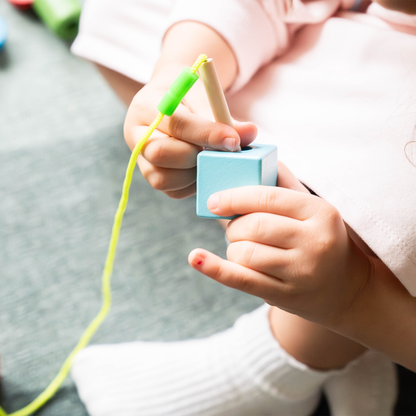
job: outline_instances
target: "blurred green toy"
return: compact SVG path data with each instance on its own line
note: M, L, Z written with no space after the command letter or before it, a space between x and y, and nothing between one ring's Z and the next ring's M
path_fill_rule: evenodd
M61 38L65 40L73 40L76 36L78 32L78 28L81 11L81 5L78 0L9 0L10 3L21 9L27 9L32 7L35 12L51 31L57 34Z
M32 7L38 15L44 22L49 29L57 34L61 38L67 40L71 40L75 38L78 32L78 28L81 11L81 4L76 0L34 0Z

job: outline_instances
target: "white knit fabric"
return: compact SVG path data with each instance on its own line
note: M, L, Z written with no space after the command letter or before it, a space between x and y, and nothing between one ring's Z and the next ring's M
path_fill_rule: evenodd
M396 367L389 359L379 352L371 351L367 351L358 359L348 365L348 371L331 376L324 384L324 391L328 401L332 416L390 416L394 415L394 407L398 392L398 385L397 380Z
M209 338L171 343L152 343L136 342L114 345L101 345L88 347L77 355L72 366L72 375L80 396L91 416L211 416L215 415L226 416L287 415L293 416L310 415L318 403L323 382L337 372L325 372L313 371L287 354L273 337L267 317L270 306L266 305L238 319L233 327Z
M122 344L90 346L80 352L74 360L71 373L81 399L91 416L259 416L263 415L284 416L311 415L317 404L323 387L333 416L392 416L397 396L397 377L395 364L378 352L368 351L340 370L326 371L314 371L292 357L280 346L271 333L268 315L270 307L266 305L239 318L232 328L207 338L180 342L162 343L131 342Z

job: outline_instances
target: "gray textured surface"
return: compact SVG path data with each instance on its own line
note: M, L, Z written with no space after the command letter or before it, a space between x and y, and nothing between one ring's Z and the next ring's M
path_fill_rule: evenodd
M91 65L70 55L67 45L48 32L33 15L15 10L4 0L0 4L0 14L7 20L9 27L8 43L0 58L0 346L2 384L2 402L8 411L16 410L34 399L51 380L83 331L100 308L100 279L114 214L117 206L129 153L121 135L125 110ZM261 301L221 286L200 275L187 265L187 255L195 247L202 246L222 255L225 251L224 234L217 222L196 218L194 200L174 201L151 189L137 171L134 177L129 204L123 225L113 279L114 305L107 320L94 338L92 343L117 342L136 340L172 340L204 336L229 326L242 312L254 309ZM38 413L43 416L82 416L87 414L79 401L71 379L67 380L52 402Z

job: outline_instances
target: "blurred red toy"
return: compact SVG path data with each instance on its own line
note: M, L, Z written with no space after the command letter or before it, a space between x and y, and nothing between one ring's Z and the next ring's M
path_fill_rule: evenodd
M10 3L19 8L25 10L30 8L34 1L35 0L8 0Z

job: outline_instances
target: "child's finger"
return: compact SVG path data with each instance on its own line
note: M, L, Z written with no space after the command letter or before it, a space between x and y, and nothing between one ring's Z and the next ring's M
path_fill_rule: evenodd
M240 137L235 129L225 124L217 122L213 122L198 115L192 113L184 106L180 105L171 117L165 117L159 127L164 132L174 137L192 144L203 147L207 147L219 150L230 151L238 151L240 148Z
M196 167L197 155L202 149L196 146L175 138L166 136L164 137L152 136L145 144L141 153L146 160L157 167L176 169L187 169Z
M321 203L321 199L312 195L284 188L267 186L247 186L227 190L211 195L207 202L207 206L210 211L216 215L225 216L242 215L256 212L271 213L299 220L305 220L313 216L317 211Z
M297 244L302 231L300 222L291 218L280 216L275 214L263 213L254 213L238 217L229 223L227 229L227 237L230 242L242 241L246 240L286 249L294 248Z
M293 250L287 250L269 246L249 241L241 241L229 244L227 251L227 258L232 262L253 270L281 279L285 281L287 277L291 277L294 271Z
M180 104L173 115L169 117L165 116L158 126L158 130L168 135L200 147L207 147L219 150L230 151L236 151L240 149L240 137L235 129L225 124L211 121L193 113L188 109L184 105ZM128 127L125 131L125 137L128 142L133 141L132 136L133 129L138 126L146 127L152 123L158 112L151 112L147 111L140 114L140 119L134 127L129 119Z
M222 123L213 122L206 118L196 114L191 110L186 102L179 105L172 116L165 116L162 120L158 127L159 130L168 135L198 146L211 148L220 150L233 151L239 150L240 146L245 146L254 140L257 134L257 127L252 123L247 123L235 122L234 128ZM130 106L126 117L124 134L128 143L133 141L131 137L132 131L136 126L142 126L147 127L153 122L157 115L157 106L164 94L164 91L158 88L146 86L136 95Z
M164 193L168 196L173 199L182 199L187 198L195 194L196 192L196 182L194 182L194 183L187 187L173 191L165 191Z
M278 298L278 293L284 289L284 283L278 279L255 271L221 258L203 249L195 249L189 254L188 261L191 266L200 272L224 285L250 294L266 300L273 292L274 298Z
M233 124L235 129L239 135L240 137L240 146L243 147L247 146L256 138L258 131L258 130L255 124L250 122L241 122L234 120L233 119Z
M164 192L171 191L176 191L191 186L196 180L196 168L186 169L168 169L155 166L150 163L141 155L138 156L138 164L143 176L153 188Z
M174 113L171 117L165 117L159 125L159 129L169 135L195 145L219 150L232 151L240 150L240 146L245 146L252 142L257 135L257 127L252 123L235 122L234 128L219 122L214 122L192 112L185 106L185 105L180 104Z
M129 134L125 134L126 143L132 152L134 148L137 143L143 136L147 130L149 126L136 126L131 129L130 128ZM169 136L159 130L155 130L152 134L150 139L148 140L154 139L152 140L164 138L170 137Z

